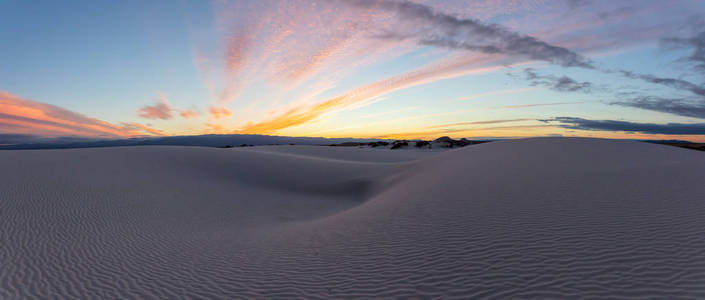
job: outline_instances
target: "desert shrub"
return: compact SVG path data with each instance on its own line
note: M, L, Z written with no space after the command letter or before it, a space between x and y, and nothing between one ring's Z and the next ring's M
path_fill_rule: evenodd
M419 148L430 145L431 144L427 141L417 141L415 145L418 149Z
M397 149L402 147L403 146L408 146L408 142L404 141L395 141L392 145L391 149Z

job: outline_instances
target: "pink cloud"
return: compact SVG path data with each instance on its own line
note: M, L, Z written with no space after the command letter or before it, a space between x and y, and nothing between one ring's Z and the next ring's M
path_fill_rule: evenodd
M606 33L575 36L574 32L604 32L603 22L617 25L643 14L642 10L615 10L596 19L596 11L571 10L571 18L563 19L568 6L550 1L526 1L504 0L478 1L411 1L405 6L396 1L303 1L216 2L222 45L217 45L223 53L210 54L217 63L209 68L225 70L209 114L215 120L232 115L224 106L232 100L252 101L250 97L238 99L239 94L261 93L257 102L244 103L240 107L256 107L262 118L241 126L241 132L274 133L282 129L317 121L325 114L368 104L375 97L393 91L431 82L478 72L488 72L501 69L507 64L526 63L530 60L542 60L569 66L586 66L588 61L573 49L592 52L615 47L615 40L624 41L620 47L632 40L644 40L657 34L649 32L636 33L637 25L609 31L615 36L630 36L621 40ZM436 52L453 52L450 59L358 87L325 99L318 98L337 87L349 75L365 69L361 67L391 60L424 46L434 47ZM490 25L495 16L509 13L523 16L504 21L501 28ZM503 55L482 54L481 48L474 45L485 46L491 54L496 47ZM434 14L423 14L425 8L433 9ZM454 30L460 23L467 30ZM488 33L478 37L476 31ZM528 33L534 38L522 38ZM475 17L485 21L476 22Z
M167 120L173 117L172 113L173 109L169 103L165 96L160 94L157 103L153 105L149 105L141 107L137 112L140 117L150 119L158 119Z
M224 107L217 107L211 106L209 110L210 113L213 118L217 119L229 117L232 114L230 110Z
M185 109L185 110L174 108L169 102L165 95L160 93L156 103L153 105L146 105L138 109L137 112L140 117L148 119L155 119L168 120L173 118L176 111L182 118L187 119L194 118L199 116L198 112L191 110Z
M179 113L182 118L187 119L195 118L199 116L199 113L193 110L188 110L181 110Z
M107 138L127 137L157 135L164 135L162 131L137 123L130 123L117 125L93 118L52 105L21 98L0 90L0 132L36 135L49 137L68 136L96 137Z

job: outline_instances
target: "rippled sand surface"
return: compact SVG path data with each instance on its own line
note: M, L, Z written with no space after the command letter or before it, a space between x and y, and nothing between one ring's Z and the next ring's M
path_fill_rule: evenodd
M705 299L705 153L648 143L578 138L537 138L487 143L439 153L407 150L285 146L232 149L157 146L56 150L0 151L0 299L93 298L412 298L475 299L548 298Z

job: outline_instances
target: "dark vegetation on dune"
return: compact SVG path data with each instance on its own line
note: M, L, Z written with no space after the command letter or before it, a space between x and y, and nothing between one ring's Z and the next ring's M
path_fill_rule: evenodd
M695 143L687 141L675 140L648 140L644 142L646 142L659 144L677 147L694 150L705 151L705 143Z
M465 138L462 138L458 140L453 139L447 136L443 136L434 140L427 141L423 140L396 140L390 143L382 141L368 142L347 142L336 144L331 144L328 146L343 147L388 147L391 149L397 149L406 148L412 146L416 148L425 148L429 149L446 148L458 148L481 143L490 142L489 140L482 140L472 141Z

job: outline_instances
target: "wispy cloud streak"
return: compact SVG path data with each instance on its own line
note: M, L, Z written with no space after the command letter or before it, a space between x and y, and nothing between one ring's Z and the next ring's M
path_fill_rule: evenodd
M561 76L559 77L551 75L538 75L533 68L526 68L524 71L527 80L531 81L531 86L545 86L553 90L561 92L590 92L592 89L592 83L588 82L579 82L567 76Z
M491 124L506 123L517 122L533 120L534 119L529 119L524 118L520 119L513 119L497 120L481 121L467 122L463 122L444 124L430 126L427 128L434 128L455 127L461 126L476 125L484 125Z
M695 71L705 74L705 31L701 28L705 27L705 18L701 17L692 18L689 25L695 29L695 33L687 37L669 37L661 40L662 45L669 49L676 50L685 50L690 51L690 55L679 59L681 61L690 64Z
M164 135L163 132L138 123L125 123L117 125L93 118L88 117L56 106L20 98L9 93L0 91L0 133L9 133L51 136L116 137L127 137L151 135Z
M248 124L239 131L245 133L271 133L278 130L303 124L317 119L323 114L355 105L373 98L396 90L426 83L443 78L450 78L475 73L481 73L496 70L503 66L486 66L502 58L495 56L483 56L485 57L464 58L423 67L417 70L388 78L356 89L312 106L297 106L272 119L257 123Z
M680 79L672 78L660 77L648 74L639 74L623 70L618 71L624 76L628 78L634 79L638 79L649 83L661 85L673 88L675 89L688 91L696 95L701 96L705 96L705 87Z
M381 27L376 37L386 39L415 39L419 44L433 46L474 51L490 54L499 54L518 55L532 59L544 61L568 67L594 68L591 62L583 56L568 49L550 44L533 37L517 33L496 24L487 24L475 19L461 18L435 11L432 7L422 4L409 1L375 0L336 0L360 8L377 9L393 13L398 21L397 25Z
M701 99L681 98L668 98L652 96L643 96L624 101L615 101L610 104L612 104L637 108L661 112L677 115L696 118L705 119L705 100Z
M590 120L581 118L569 117L559 117L540 121L548 123L558 123L560 127L571 129L586 130L611 131L636 132L650 134L695 135L705 135L705 123L669 123L665 124L645 123L638 123L625 121L609 120Z

